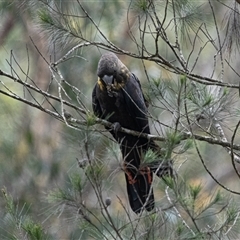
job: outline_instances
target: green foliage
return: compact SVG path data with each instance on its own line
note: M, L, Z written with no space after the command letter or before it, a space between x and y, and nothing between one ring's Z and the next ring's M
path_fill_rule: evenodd
M173 189L175 186L175 182L174 178L166 176L165 175L164 180L165 184L171 189Z
M96 183L101 184L102 180L104 179L104 175L105 171L104 171L106 167L101 161L95 161L88 165L88 166L85 173L88 179L94 182L98 182Z
M220 191L217 191L217 193L214 197L213 201L211 202L214 204L219 202L223 200L223 197Z
M180 78L181 85L184 85L186 83L187 79L186 75L181 75Z
M97 1L95 5L86 1L40 1L31 0L18 2L24 5L17 5L15 1L4 1L0 3L1 14L5 16L19 16L9 25L14 24L13 33L5 39L18 39L9 42L1 48L2 59L8 59L6 66L11 76L23 77L23 83L29 83L46 91L55 98L59 97L53 75L40 77L49 70L48 62L60 60L73 43L83 44L83 48L75 48L61 63L59 69L65 81L61 87L66 90L66 100L89 111L89 115L78 111L76 117L81 119L80 131L75 131L44 117L4 99L0 104L1 112L0 169L1 183L11 190L9 194L4 188L0 211L1 217L0 237L4 239L48 239L52 233L55 239L184 239L239 239L239 208L232 194L228 198L220 190L198 182L209 182L209 176L199 168L199 157L194 150L193 139L182 139L182 132L195 133L195 126L200 125L202 135L214 140L219 138L199 123L201 119L208 120L211 124L215 118L220 119L229 117L225 113L231 105L231 88L236 77L228 77L222 47L224 33L218 23L214 27L221 39L216 36L208 26L208 12L204 6L208 3L215 7L220 1L209 1L201 2L188 0L166 1L149 1L145 0L123 1ZM151 128L155 128L155 133L165 137L162 159L174 159L175 177L164 177L164 182L154 176L154 189L156 204L155 212L143 212L140 216L132 213L128 205L119 147L105 131L90 127L96 123L96 117L91 113L91 92L96 76L97 61L104 50L113 51L143 59L144 68L122 56L130 70L136 71L141 83L145 82L148 88L148 100L152 104L149 109ZM195 140L209 168L214 167L214 176L222 177L221 182L232 186L233 176L225 178L225 157L215 149L215 144L210 151ZM1 89L8 89L19 97L26 99L40 99L34 91L18 86L9 78L7 84L1 82ZM59 103L52 98L40 95L41 99L36 105L60 112ZM158 153L149 150L144 154L142 164L150 165L159 159ZM225 81L208 80L211 66L208 55L214 55L212 76L221 76ZM13 61L12 49L24 49L27 43L27 54L23 56L23 50L16 55L20 65ZM192 43L191 48L187 47L187 51L178 46L179 34L186 43ZM37 22L41 29L41 36L33 25L32 16L37 18ZM222 10L217 8L215 18L219 21ZM47 202L42 201L42 192L48 192ZM26 42L27 36L33 36L33 42ZM220 87L227 84L228 78L233 82L226 87ZM203 64L200 56L205 47L207 51L203 53ZM1 18L3 26L8 30L4 23L6 19ZM210 161L211 151L216 156ZM233 124L229 122L227 126L229 130ZM44 59L45 68L39 59ZM26 1L31 7L25 8ZM208 44L215 52L209 51ZM222 165L221 170L217 169L217 165ZM238 12L234 6L234 14ZM239 112L235 118L239 119ZM146 76L152 74L156 77Z
M36 240L40 240L49 239L48 235L45 233L42 225L32 220L27 211L24 214L25 210L24 207L19 211L11 195L7 192L6 188L5 188L1 190L4 197L6 206L6 216L8 219L11 218L11 226L13 223L13 228L12 228L8 237L11 239L20 239L16 236L20 235L19 236L23 235L27 237L27 239ZM9 225L5 225L6 229L8 229ZM5 221L4 224L6 224Z
M10 194L9 196L7 192L7 191L4 187L2 190L2 193L6 202L6 211L12 215L14 215L16 211L15 208L14 201L13 203L13 199Z
M166 140L164 144L165 150L165 159L171 159L171 156L174 148L181 143L182 138L181 134L178 133L174 131L175 132L171 131L168 131L166 134Z
M47 199L49 203L64 202L75 202L78 198L78 196L82 197L81 196L87 182L87 179L84 170L82 171L81 172L79 168L79 171L72 173L68 178L68 183L70 187L71 188L68 187L64 188L64 187L54 189L56 190L49 191L48 196L47 194Z
M48 193L48 195L47 199L49 202L50 203L60 202L65 201L72 201L70 202L74 201L74 199L71 191L66 191L60 188L53 190Z
M152 79L154 84L157 88L160 87L161 81L161 79L159 78L154 78Z
M76 191L80 193L81 193L84 187L85 183L85 181L83 181L83 176L80 175L80 173L74 173L76 174L72 174L70 177L71 185L73 187L74 191Z
M194 185L189 185L189 191L191 196L194 201L195 201L199 194L202 189L202 187L200 183L199 185L193 186Z
M150 149L148 149L144 155L143 160L143 164L148 164L152 163L158 159L159 157L157 153Z
M202 106L203 107L209 106L212 102L213 100L211 95L208 96L207 95L205 101Z
M192 148L193 146L193 140L192 139L188 139L186 140L185 140L182 146L182 152L184 152Z
M42 23L48 24L50 25L54 25L54 22L52 17L49 11L45 10L46 9L42 9L38 11L38 17Z
M236 0L231 9L230 7L229 9L225 16L226 32L226 41L224 45L224 46L227 50L230 57L232 55L233 49L238 51L239 53L240 45L240 33L239 28L240 24L239 13L239 2L240 1Z
M148 0L134 0L134 8L137 8L135 9L141 12L146 12L148 10L149 2Z
M181 236L184 232L184 228L185 229L183 224L180 220L176 225L176 234L177 236Z
M237 221L238 217L238 208L236 208L234 203L226 203L226 199L220 191L218 191L214 194L207 196L203 187L202 184L194 184L182 183L178 180L176 185L176 181L171 183L167 182L167 184L171 190L172 195L171 196L172 202L175 195L176 200L181 206L181 211L177 212L180 219L176 224L176 235L186 238L192 234L196 235L194 239L203 238L216 234L220 236L228 233L229 227L225 227L227 226L231 226L230 224L234 222L233 226L236 229L238 225ZM183 220L186 213L191 219L191 221L184 222L180 221ZM207 230L209 227L217 230L215 232L208 232ZM190 231L186 231L187 227L193 229ZM199 231L199 227L206 230ZM213 226L216 222L218 227ZM210 221L207 224L206 221Z
M87 126L91 126L95 124L96 124L96 116L92 113L91 113L87 115L87 120L86 118Z
M167 143L168 142L170 146L174 146L180 143L182 138L181 134L179 134L174 132L174 133L169 131L169 133L168 131L166 135L167 137L167 141L168 139Z
M34 223L32 220L28 218L27 221L26 219L22 225L22 227L26 232L28 236L28 239L35 240L43 240L47 239L44 233L42 226L39 224Z
M191 36L189 35L196 33L204 20L206 21L207 18L209 14L208 13L207 9L204 8L202 3L200 2L188 0L179 0L175 1L172 1L172 5L174 10L175 10L177 24L179 32L181 36L183 44L184 43L191 42Z
M202 119L209 120L215 117L221 119L223 114L224 114L226 118L227 112L230 119L233 116L229 115L229 107L232 104L234 97L230 95L229 91L225 88L221 89L217 87L203 86L198 85L200 84L195 84L193 85L189 84L188 93L187 91L186 97L188 106L189 116L195 117L196 119L196 115L198 120Z

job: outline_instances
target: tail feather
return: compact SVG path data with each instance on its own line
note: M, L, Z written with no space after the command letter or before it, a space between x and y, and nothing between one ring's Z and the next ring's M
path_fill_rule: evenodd
M143 169L140 171L134 176L132 172L127 169L125 171L126 183L127 187L127 191L130 204L130 205L132 209L135 213L140 213L143 207L148 211L150 211L154 209L154 196L152 188L151 190L152 177L152 173L149 168L145 168L147 169Z
M144 207L148 212L154 209L155 202L154 201L154 195L152 187L151 187L153 179L153 173L155 173L158 177L163 178L166 176L172 176L173 173L172 168L172 162L170 161L164 162L160 160L150 164L146 165L142 163L143 154L149 149L151 149L155 152L160 155L160 149L156 143L152 140L149 141L145 139L141 138L131 137L126 138L122 138L120 146L124 161L124 166L128 197L130 205L132 209L135 213L140 213Z

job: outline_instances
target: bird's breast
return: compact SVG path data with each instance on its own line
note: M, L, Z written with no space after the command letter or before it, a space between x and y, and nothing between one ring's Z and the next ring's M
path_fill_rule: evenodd
M113 123L115 122L119 122L121 126L129 128L130 127L135 129L135 119L131 117L126 104L122 90L117 90L111 87L107 87L103 86L102 91L100 85L97 93L100 104L103 114L103 118L105 118L109 120L109 121Z

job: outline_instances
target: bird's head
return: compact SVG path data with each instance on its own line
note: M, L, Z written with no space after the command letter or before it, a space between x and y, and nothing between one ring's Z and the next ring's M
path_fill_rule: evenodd
M121 62L115 54L110 52L102 55L98 64L97 74L99 78L99 79L106 87L109 86L117 90L124 86L130 75L131 74L127 67Z

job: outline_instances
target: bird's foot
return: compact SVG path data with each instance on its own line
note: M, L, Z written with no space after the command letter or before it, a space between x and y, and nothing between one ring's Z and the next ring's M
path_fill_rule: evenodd
M146 179L149 185L150 184L152 183L152 179L151 170L150 168L146 166L147 167L144 167L140 168L138 173L144 176L145 176Z
M119 122L116 122L112 124L112 128L115 134L120 130L121 126Z

